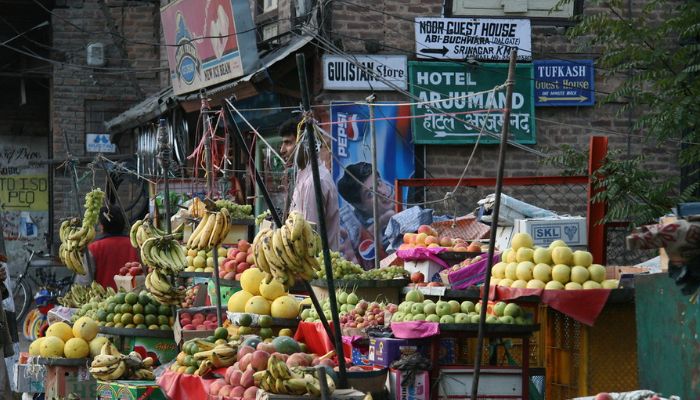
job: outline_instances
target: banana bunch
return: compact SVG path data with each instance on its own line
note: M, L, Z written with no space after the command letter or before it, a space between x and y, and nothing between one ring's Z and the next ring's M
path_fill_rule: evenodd
M106 288L102 287L99 283L93 281L90 286L84 286L76 284L71 286L70 290L66 294L65 296L58 298L58 303L65 307L78 308L92 301L99 302L115 294L114 289L110 287Z
M303 395L307 393L313 396L321 396L320 383L314 372L313 368L292 367L291 369L281 360L273 356L268 359L268 365L266 370L254 373L253 377L256 386L268 392L278 394ZM326 374L326 380L328 388L331 393L335 390L335 384L330 376Z
M178 241L173 239L168 236L163 237L152 237L145 240L140 247L140 254L142 262L150 267L157 269L167 275L170 274L175 275L186 267L187 263L185 256L184 248L180 245Z
M61 242L59 250L59 255L62 262L67 268L76 273L82 275L86 275L85 267L83 263L86 247L94 239L96 234L94 226L90 226L80 225L80 220L77 218L72 218L63 221L60 226L59 235Z
M145 284L146 288L156 300L163 304L170 305L180 305L186 293L184 288L173 286L168 280L167 276L165 275L157 269L154 269L145 276Z
M230 229L230 211L226 208L222 208L218 211L212 212L207 212L201 220L189 238L187 244L187 249L208 250L214 246L218 246L224 239L227 235Z
M206 204L197 197L194 197L191 201L188 207L188 212L191 218L203 218L206 212Z
M94 358L88 371L97 379L104 381L112 381L120 379L130 379L151 380L156 379L152 369L154 361L151 357L142 358L138 353L132 352L128 355L123 355L108 341L103 346L99 355Z
M158 229L151 221L148 215L144 219L136 221L131 227L129 235L131 243L134 248L140 248L149 238L160 238L169 235L165 231ZM174 240L182 239L184 225L180 224L173 232L171 235Z
M238 347L228 343L215 345L213 348L197 352L193 356L194 359L202 362L209 361L210 366L214 369L231 366L237 361L237 357ZM200 343L200 349L202 346ZM204 374L209 371L205 371Z
M261 230L256 236L253 242L255 263L260 269L270 274L288 288L293 286L297 277L307 281L317 277L316 271L321 268L316 257L320 249L318 236L299 212L292 212L281 229L271 229Z

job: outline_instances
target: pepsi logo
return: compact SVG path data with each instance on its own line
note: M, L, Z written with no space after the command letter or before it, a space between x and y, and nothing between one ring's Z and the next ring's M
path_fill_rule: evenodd
M375 256L375 250L374 241L370 239L366 239L359 244L358 249L361 257L365 260L374 260Z

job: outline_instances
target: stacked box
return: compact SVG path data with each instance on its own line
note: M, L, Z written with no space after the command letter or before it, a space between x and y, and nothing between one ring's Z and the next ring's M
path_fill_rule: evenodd
M97 400L165 400L166 398L159 386L153 381L135 381L121 380L112 382L98 381L97 388Z
M97 382L90 374L86 367L46 366L45 391L45 399L52 400L65 399L70 395L82 399L90 399L95 398Z

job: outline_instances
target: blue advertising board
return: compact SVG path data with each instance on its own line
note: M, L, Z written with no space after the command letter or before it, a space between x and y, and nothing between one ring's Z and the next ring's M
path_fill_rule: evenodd
M372 205L373 201L371 167L371 142L368 106L359 104L331 102L332 146L333 155L332 170L333 178L338 188L340 213L340 252L348 259L368 268L373 268L375 255ZM415 172L413 135L411 133L410 106L378 102L375 107L374 124L377 146L377 169L379 177L377 192L382 193L379 197L379 208L378 219L381 233L385 230L389 220L394 214L394 179L411 178ZM382 238L384 250L388 244L387 238Z
M533 62L535 85L535 106L593 106L595 101L594 80L594 67L593 60L537 60Z

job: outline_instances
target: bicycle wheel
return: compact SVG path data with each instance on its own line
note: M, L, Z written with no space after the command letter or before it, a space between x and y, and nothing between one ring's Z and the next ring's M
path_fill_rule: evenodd
M30 286L26 279L23 279L20 283L13 288L13 298L18 325L19 325L29 310L33 301L32 295L32 291Z

